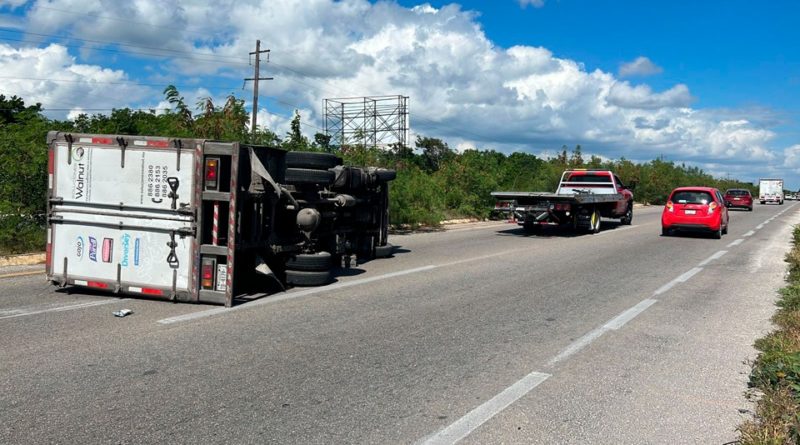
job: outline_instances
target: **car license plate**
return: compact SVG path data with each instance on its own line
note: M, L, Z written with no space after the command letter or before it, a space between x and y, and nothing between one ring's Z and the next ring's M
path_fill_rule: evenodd
M735 196L734 200L739 200L742 198L736 197Z
M696 210L687 210L689 209L685 210L685 214L689 215L693 215L696 214Z

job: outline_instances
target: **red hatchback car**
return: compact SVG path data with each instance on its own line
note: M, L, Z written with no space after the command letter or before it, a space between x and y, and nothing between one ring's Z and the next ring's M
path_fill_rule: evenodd
M727 233L729 220L728 213L723 196L718 189L709 187L679 187L672 191L662 213L662 235L667 236L676 231L707 232L711 233L716 239L720 239L722 235Z
M753 211L753 198L749 190L743 189L730 189L725 192L723 197L727 207L732 208L744 208L749 211Z

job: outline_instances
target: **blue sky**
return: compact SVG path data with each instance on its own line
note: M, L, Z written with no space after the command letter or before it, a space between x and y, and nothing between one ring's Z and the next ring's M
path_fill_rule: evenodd
M800 12L800 2L792 1L757 2L736 0L728 1L631 1L548 0L542 7L520 6L519 1L494 1L467 0L457 2L466 10L476 11L481 25L489 38L498 45L508 47L520 44L545 47L557 56L579 61L589 70L598 69L616 73L620 64L644 55L663 69L663 73L640 79L658 89L667 88L676 83L686 83L692 91L696 107L734 108L767 107L775 111L800 116L800 27L797 22ZM452 2L429 1L432 6L441 7ZM399 4L411 7L420 2L403 0Z
M221 103L230 92L251 102L250 84L242 90L242 78L253 76L247 53L253 50L256 38L272 51L263 73L276 79L262 84L258 122L283 135L295 108L302 114L305 132L310 137L323 126L321 100L333 97L402 94L410 97L412 135L440 137L453 147L524 151L547 157L564 145L581 144L586 154L647 161L659 156L701 167L712 174L754 181L763 176L784 176L791 188L800 188L800 93L800 32L794 22L800 15L800 2L686 1L467 0L456 3L440 1L295 0L141 1L123 4L109 0L0 0L0 94L18 94L30 102L38 101L57 118L72 117L81 112L107 112L112 108L166 108L161 92L166 84L177 84L190 104L207 95Z

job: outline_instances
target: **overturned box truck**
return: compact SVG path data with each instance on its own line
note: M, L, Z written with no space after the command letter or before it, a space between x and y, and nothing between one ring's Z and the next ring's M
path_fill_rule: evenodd
M332 279L332 269L352 261L391 256L392 245L388 243L388 183L395 178L394 170L344 166L340 158L330 153L290 152L270 147L198 139L50 132L47 137L49 147L46 264L47 279L57 286L81 286L117 293L163 298L167 300L231 305L236 298L275 292L290 286L312 286L328 284Z

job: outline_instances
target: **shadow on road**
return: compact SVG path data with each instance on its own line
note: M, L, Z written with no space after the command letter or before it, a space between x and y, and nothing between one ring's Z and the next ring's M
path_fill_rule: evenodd
M520 226L514 226L513 228L509 228L496 231L497 236L520 236L530 238L570 238L584 236L591 236L591 234L581 230L575 231L570 228L563 226L537 226L531 231L527 230ZM617 221L601 221L600 232L612 231L625 226Z

